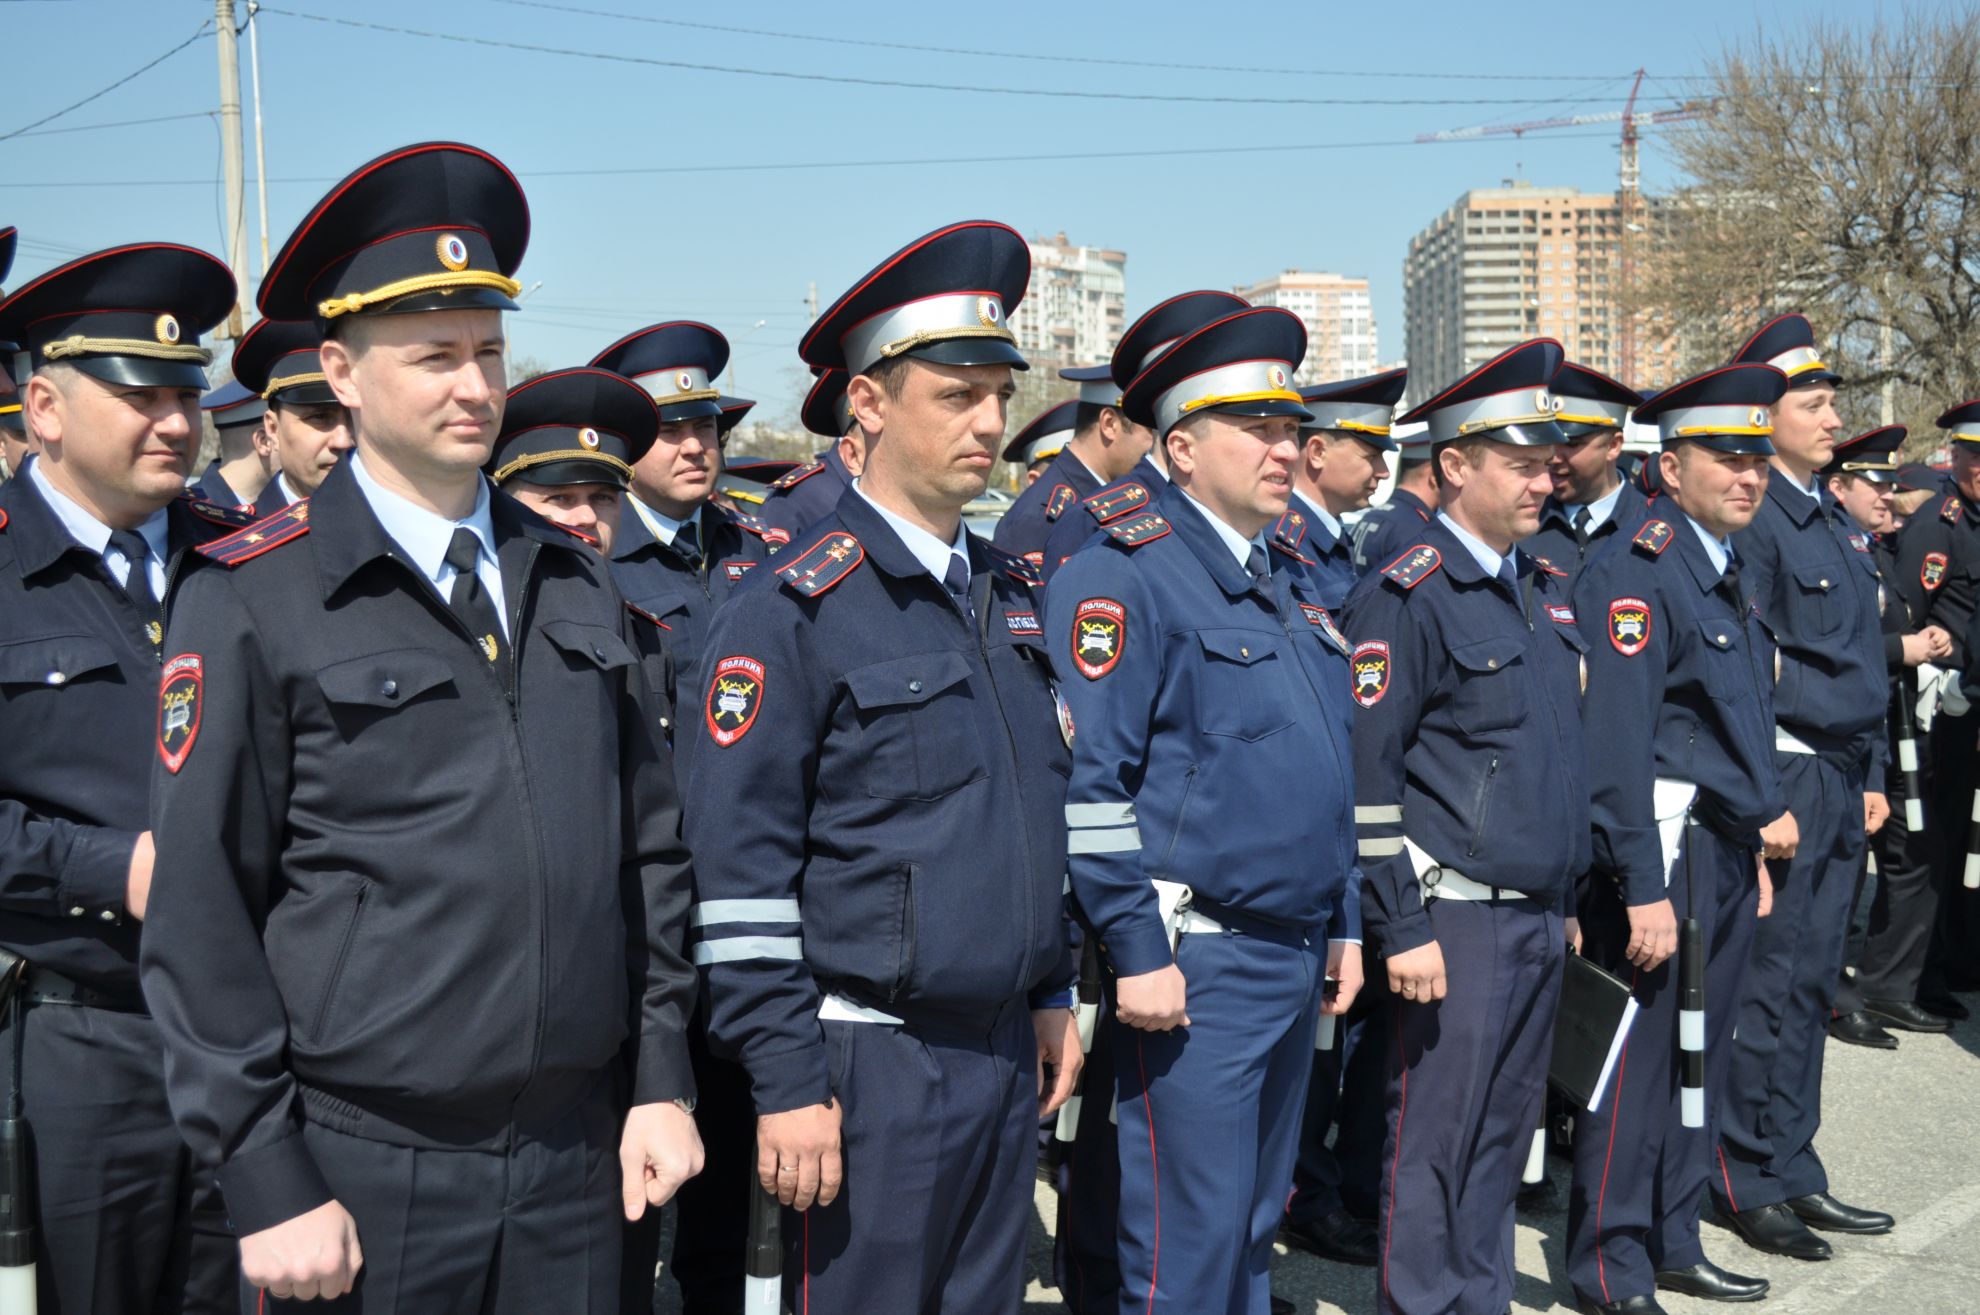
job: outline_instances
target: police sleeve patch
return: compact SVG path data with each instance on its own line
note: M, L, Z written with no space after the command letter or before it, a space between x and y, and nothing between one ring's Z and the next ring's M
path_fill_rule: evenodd
M1943 583L1948 565L1948 554L1941 552L1928 552L1921 561L1920 578L1923 588L1929 592L1937 590Z
M1435 572L1441 566L1441 554L1430 545L1418 545L1408 550L1382 570L1382 574L1406 589L1411 589Z
M1075 611L1072 633L1072 656L1075 667L1087 680L1098 680L1114 669L1122 656L1125 634L1125 606L1111 598L1097 597L1080 602Z
M741 654L723 658L715 667L707 695L705 718L710 737L719 747L728 747L739 741L753 725L762 702L765 680L765 668L755 659Z
M1372 640L1361 642L1354 647L1351 657L1351 666L1354 698L1359 705L1365 708L1373 707L1383 698L1389 687L1391 676L1391 655L1389 646L1385 641Z
M1646 551L1652 556L1660 555L1670 544L1673 534L1672 526L1663 521L1654 519L1645 523L1632 539L1633 545Z
M169 772L177 774L185 763L197 739L201 723L203 684L203 662L198 654L184 654L172 658L164 665L161 675L158 729L158 749L161 761Z
M1635 656L1647 647L1652 627L1652 614L1650 606L1645 600L1635 597L1620 597L1611 602L1608 614L1608 633L1612 646L1624 656Z

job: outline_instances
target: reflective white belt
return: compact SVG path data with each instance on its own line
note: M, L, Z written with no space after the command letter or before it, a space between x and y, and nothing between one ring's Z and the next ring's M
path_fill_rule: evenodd
M1178 936L1193 934L1221 934L1225 929L1222 925L1193 907L1180 910L1180 915L1177 921L1176 930Z
M1784 728L1776 726L1775 745L1777 751L1796 754L1811 755L1816 754L1816 750Z
M1670 778L1655 778L1653 785L1653 813L1657 824L1663 868L1664 885L1668 887L1681 852L1684 829L1693 803L1698 793L1696 784Z
M1449 867L1441 865L1413 841L1405 838L1404 845L1425 901L1437 898L1461 901L1489 901L1503 895L1522 897L1521 893L1478 883Z
M822 999L817 1015L821 1021L858 1022L894 1025L903 1025L904 1019L856 1003L836 994L830 994Z

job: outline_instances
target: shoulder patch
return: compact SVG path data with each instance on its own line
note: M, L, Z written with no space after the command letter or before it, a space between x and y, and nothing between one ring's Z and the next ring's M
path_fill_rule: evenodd
M767 673L763 663L748 655L734 655L723 658L716 664L706 698L705 719L710 737L717 746L726 748L738 742L752 726L762 703Z
M1137 517L1103 524L1103 528L1111 537L1129 547L1134 548L1168 535L1172 528L1165 519L1155 513L1149 513Z
M1660 555L1669 545L1673 537L1672 527L1664 520L1653 519L1643 524L1630 542L1636 547L1644 550L1653 557Z
M789 471L771 484L770 489L779 491L787 490L824 469L824 462L814 459Z
M1653 625L1651 605L1640 597L1627 596L1613 599L1608 610L1608 633L1613 647L1624 656L1632 657L1642 652L1649 643Z
M984 545L988 557L992 565L1008 577L1028 586L1037 586L1043 583L1037 564L1028 557L1011 554L986 541Z
M1056 522L1073 500L1075 491L1069 485L1061 483L1055 486L1045 499L1043 512L1044 518L1048 523Z
M1955 524L1960 520L1962 512L1962 505L1958 497L1954 495L1949 495L1941 506L1940 513L1941 519L1949 524Z
M1391 674L1391 652L1387 641L1370 640L1355 644L1350 657L1353 696L1361 707L1372 707L1381 701L1389 686Z
M246 528L226 537L196 546L194 550L201 555L231 568L302 536L310 529L308 519L309 501L305 499L291 504L275 514L252 523Z
M1076 608L1071 634L1074 666L1087 680L1098 680L1113 670L1121 658L1125 640L1126 610L1123 604L1111 598L1095 597L1081 601Z
M179 495L179 501L192 513L204 520L238 529L252 525L255 519L251 509L245 507L223 506L197 493L190 487Z
M1927 552L1921 561L1920 574L1921 585L1928 592L1936 591L1943 583L1949 563L1948 554L1941 552Z
M1441 554L1431 546L1419 544L1413 547L1382 569L1382 574L1406 589L1412 589L1441 567Z
M835 586L864 561L864 548L853 535L842 531L826 535L801 556L777 571L777 575L795 592L804 597L817 597Z
M664 631L671 631L671 627L655 614L631 602L626 602L625 607L630 614L653 625Z
M1083 504L1101 525L1142 509L1152 500L1149 490L1139 483L1126 483L1110 489L1104 489L1086 498Z

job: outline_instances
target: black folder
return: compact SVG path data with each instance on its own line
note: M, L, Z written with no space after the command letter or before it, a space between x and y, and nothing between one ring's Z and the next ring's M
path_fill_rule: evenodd
M1564 982L1555 1024L1549 1081L1577 1107L1594 1112L1600 1105L1639 1007L1627 983L1578 955L1567 955Z

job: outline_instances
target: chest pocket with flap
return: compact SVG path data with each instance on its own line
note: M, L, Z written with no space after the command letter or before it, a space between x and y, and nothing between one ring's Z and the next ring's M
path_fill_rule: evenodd
M848 671L844 679L858 718L866 791L879 798L926 800L939 798L989 774L975 726L977 712L967 685L971 667L962 653L937 651L874 663Z

